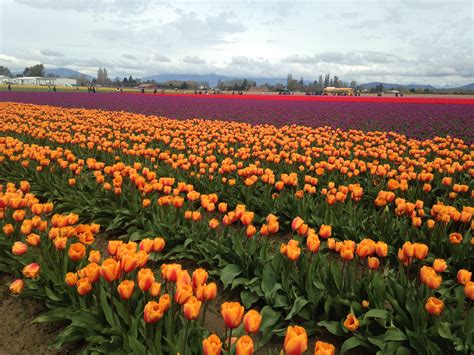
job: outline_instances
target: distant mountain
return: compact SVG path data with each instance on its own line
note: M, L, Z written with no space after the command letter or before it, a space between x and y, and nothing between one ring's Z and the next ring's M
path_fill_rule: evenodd
M463 90L474 91L474 83L472 83L462 86L454 88L454 90Z
M379 85L383 85L384 89L392 89L390 88L398 89L404 87L402 88L413 89L424 89L435 90L436 88L431 85L410 84L407 85L395 84L380 82L371 82L369 83L361 84L361 87L368 89L370 89L374 88Z
M207 82L212 87L216 87L219 80L224 81L240 79L254 80L257 85L262 85L266 83L273 85L280 83L286 85L287 78L266 78L244 77L246 76L238 77L232 77L223 75L211 74L200 75L198 74L158 74L141 78L142 81L150 80L154 80L157 82L163 82L175 80L182 81L186 81ZM310 81L304 81L307 83Z
M45 69L45 75L51 74L54 75L61 77L73 78L77 78L82 75L84 75L88 80L92 80L94 77L91 76L77 71L66 68L54 68L50 69Z

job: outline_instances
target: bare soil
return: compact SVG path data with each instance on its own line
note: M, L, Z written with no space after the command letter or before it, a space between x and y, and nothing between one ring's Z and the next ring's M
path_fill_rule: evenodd
M80 351L82 345L78 344L71 345L59 351L49 346L55 339L62 325L54 324L33 324L32 321L47 310L39 301L32 299L24 299L10 295L9 290L9 285L11 281L11 277L7 275L0 275L0 313L1 317L0 330L0 355L28 355L32 354L45 355L68 354L75 354Z

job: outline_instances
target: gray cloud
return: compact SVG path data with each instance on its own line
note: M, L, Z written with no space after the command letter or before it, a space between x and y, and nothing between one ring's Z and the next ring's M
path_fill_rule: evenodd
M57 51L45 49L40 51L41 54L48 57L62 57L65 55L62 53Z
M153 57L154 60L158 62L169 62L171 61L170 58L164 55L159 54L155 54Z
M137 57L136 56L131 54L125 53L126 54L122 54L122 57L126 59L133 60L137 60Z
M196 64L204 64L207 62L201 58L197 56L186 56L181 60L185 63Z

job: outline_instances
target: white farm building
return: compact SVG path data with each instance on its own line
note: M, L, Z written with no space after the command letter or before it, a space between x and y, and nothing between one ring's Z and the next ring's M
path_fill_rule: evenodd
M9 82L16 85L25 85L46 86L73 86L77 85L77 79L64 78L42 77L18 77L16 78L9 79Z

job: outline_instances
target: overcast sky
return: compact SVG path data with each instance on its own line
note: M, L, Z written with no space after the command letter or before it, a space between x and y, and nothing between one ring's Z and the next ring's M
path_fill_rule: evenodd
M255 77L284 77L291 72L294 77L312 79L328 72L345 80L397 82L404 84L414 83L442 85L458 85L474 82L474 1L433 0L429 1L412 0L296 1L245 0L223 1L83 0L0 0L0 64L16 70L41 62L47 67L65 67L96 76L98 66L107 68L110 77L129 75L138 76L166 73L210 74Z

